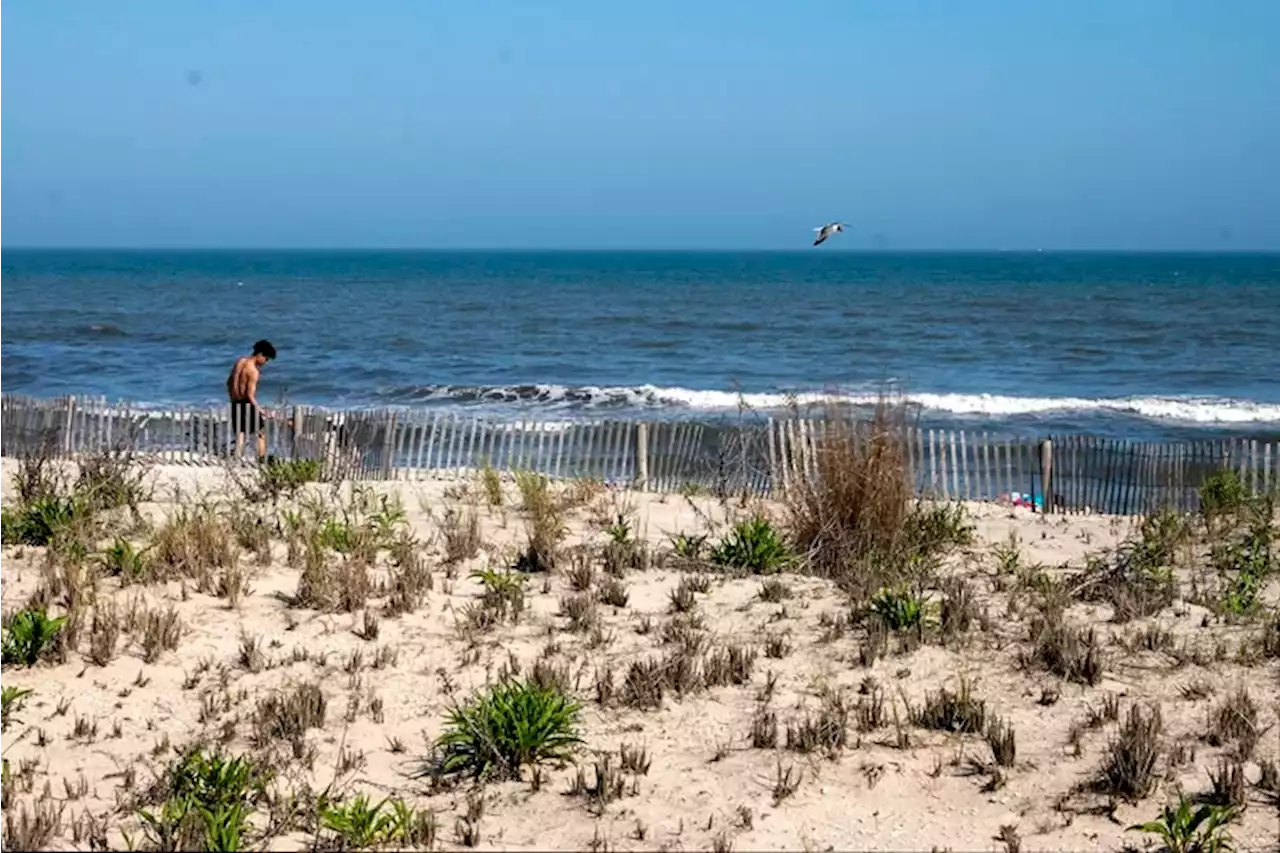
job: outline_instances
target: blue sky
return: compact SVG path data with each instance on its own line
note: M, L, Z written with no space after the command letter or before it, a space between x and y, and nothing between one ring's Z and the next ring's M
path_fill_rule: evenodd
M841 0L650 2L531 0L320 2L9 0L3 7L3 242L4 246L213 247L802 248L823 220L848 221L839 248L993 248L1280 249L1280 4L1272 0L1005 0Z

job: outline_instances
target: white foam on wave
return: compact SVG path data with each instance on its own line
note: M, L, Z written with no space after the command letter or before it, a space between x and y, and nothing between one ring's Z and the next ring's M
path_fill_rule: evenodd
M727 390L709 390L651 385L625 386L568 386L549 384L500 387L435 386L397 393L392 407L412 411L423 403L468 409L507 411L510 405L528 411L544 432L562 430L584 414L612 410L647 410L680 409L692 412L731 412L743 408L760 411L780 411L795 405L803 409L829 403L871 407L879 400L876 392L861 390L808 391L793 393L740 393ZM1053 397L925 392L905 395L907 400L923 409L958 416L974 416L991 418L1051 416L1057 414L1105 414L1125 415L1153 421L1208 425L1280 425L1280 404L1220 397L1138 396L1115 398ZM134 415L184 409L179 404L133 404ZM339 410L346 406L319 407L315 408ZM555 414L565 420L553 420Z
M1045 398L992 395L939 395L921 394L914 397L922 406L964 414L968 413L990 415L1046 414L1057 412L1111 412L1135 415L1154 420L1167 420L1197 423L1280 423L1280 405L1225 398L1138 397L1118 398Z
M1256 424L1280 423L1280 405L1226 398L1149 396L1120 398L1028 397L991 394L952 394L918 393L906 395L908 400L924 408L959 415L978 415L990 417L1088 412L1127 414L1149 419L1195 423ZM741 395L731 392L643 386L640 390L655 400L698 409L734 409L742 405L757 409L776 409L795 404L801 407L833 402L854 405L875 405L877 394L861 392L800 393L793 396L763 393Z
M766 411L784 409L794 405L804 408L831 402L866 407L877 403L878 395L873 391L846 389L784 393L748 393L651 385L625 386L564 386L549 383L485 388L439 387L418 390L414 395L419 401L446 402L452 399L481 405L526 404L562 411L577 409L658 409L672 407L696 411L725 412L743 408ZM1076 413L1123 414L1152 420L1201 424L1280 424L1280 404L1216 397L1138 396L1119 398L1042 397L989 394L926 393L907 394L908 400L924 409L956 415L986 416L991 418Z

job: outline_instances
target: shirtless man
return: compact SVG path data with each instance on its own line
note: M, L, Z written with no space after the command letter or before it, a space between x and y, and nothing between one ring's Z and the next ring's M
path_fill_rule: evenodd
M274 419L272 414L261 409L256 399L256 392L261 367L268 361L276 358L276 350L268 340L259 340L254 345L251 355L238 358L228 377L226 385L230 404L232 428L236 431L236 457L241 458L246 432L251 431L257 433L257 453L260 462L266 457L266 443L263 419Z

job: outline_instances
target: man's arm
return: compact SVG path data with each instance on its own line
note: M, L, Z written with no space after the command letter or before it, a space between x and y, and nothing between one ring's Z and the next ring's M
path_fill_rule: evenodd
M260 374L255 368L248 377L247 398L260 417L268 419L273 419L273 415L261 408L256 398L256 389Z

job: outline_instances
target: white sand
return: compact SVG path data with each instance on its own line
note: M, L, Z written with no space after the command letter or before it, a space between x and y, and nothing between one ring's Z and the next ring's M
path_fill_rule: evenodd
M416 613L381 620L380 637L368 642L353 633L363 614L326 614L290 608L273 593L293 594L299 573L286 567L282 544L272 566L255 569L251 593L232 611L224 600L192 592L184 601L177 583L145 589L145 594L176 606L187 631L181 646L146 665L134 637L122 637L118 657L102 668L75 653L66 664L4 670L4 683L36 691L4 737L5 756L14 768L26 758L39 761L26 802L51 782L54 799L69 799L64 784L86 779L89 793L67 804L61 847L87 847L71 840L70 820L86 811L100 817L113 811L123 770L134 766L140 787L172 756L152 758L152 747L166 739L176 748L240 716L229 749L247 752L248 717L259 698L281 685L319 678L329 701L326 727L307 736L318 750L313 772L291 771L289 777L319 790L333 780L340 750L364 754L364 764L340 779L344 791L399 796L438 815L440 845L456 848L455 818L467 808L464 790L432 795L408 776L444 723L446 680L463 696L486 683L511 656L530 670L552 635L563 650L552 659L581 674L583 762L591 779L592 752L630 743L647 748L653 762L636 795L613 803L597 818L579 797L565 796L575 769L553 770L539 793L525 780L487 786L481 849L586 849L596 837L615 850L707 850L719 838L739 849L1002 849L1001 826L1014 826L1027 850L1113 850L1144 839L1124 826L1154 818L1179 784L1189 793L1205 792L1221 751L1200 740L1209 708L1237 684L1248 684L1267 727L1276 724L1278 662L1245 668L1232 663L1178 667L1163 653L1128 654L1108 638L1137 631L1147 620L1121 627L1107 622L1104 608L1073 607L1073 618L1095 620L1109 650L1108 672L1098 687L1080 687L1016 663L1027 636L1026 615L1010 616L1007 593L993 591L991 546L1017 533L1025 563L1080 567L1086 555L1116 545L1130 523L1106 517L1041 518L1021 509L973 505L980 543L950 561L971 579L994 624L991 631L975 630L963 651L932 645L861 668L853 636L822 643L819 618L848 610L827 581L788 576L796 597L779 605L759 600L760 579L717 580L698 605L717 641L760 644L766 631L787 633L795 649L781 661L759 656L749 685L721 687L646 711L595 705L592 686L596 670L612 666L619 684L630 661L659 653L657 637L633 630L646 613L659 626L680 573L668 569L628 574L629 606L601 608L612 643L588 650L585 637L564 631L557 603L570 588L559 570L545 593L538 575L528 583L529 609L517 627L503 626L484 639L477 662L465 665L454 614L478 594L466 573L476 565L498 564L524 540L524 522L515 507L481 511L485 551L446 582L437 535L432 556L434 590ZM991 760L982 738L912 730L909 750L892 747L893 726L855 739L836 759L752 748L747 737L757 694L772 670L778 676L774 707L782 727L817 705L820 686L856 690L867 675L914 702L963 675L1017 731L1017 762L1000 790L983 791L988 775L966 773L966 759ZM1068 745L1068 731L1109 693L1162 706L1169 741L1195 746L1195 758L1141 805L1117 804L1112 817L1088 796L1063 797L1095 770L1114 724L1086 733L1078 756ZM704 528L700 514L721 523L732 511L711 500L628 493L614 499L633 504L640 529L655 547L667 549L667 534ZM419 536L433 537L445 506L458 503L458 482L380 483L378 491L398 493ZM41 548L5 548L2 603L7 611L23 604L40 580ZM1201 626L1206 610L1181 604L1158 618L1176 637L1212 646L1220 637L1234 645L1255 627ZM1243 848L1261 849L1277 838L1277 810L1256 796L1233 833ZM217 470L159 469L157 497L167 501L173 483L215 494L224 486ZM241 634L258 636L267 659L284 663L251 674L238 665ZM771 794L779 761L804 774L798 792L775 806ZM1211 699L1190 702L1179 688L1205 678L1219 688ZM204 695L233 698L231 710L200 722ZM125 604L140 591L107 579L98 594ZM581 512L574 523L573 541L606 541ZM1276 728L1258 746L1257 757L1280 759ZM78 717L98 725L92 741L70 738ZM138 827L135 817L111 815L111 844L121 845L117 827ZM343 668L356 651L364 652L358 687ZM310 840L296 833L274 840L275 849L294 849ZM380 648L394 649L395 661L380 669L369 668ZM183 687L203 659L213 663L197 687ZM12 459L3 465L5 503L12 502ZM352 693L364 698L353 723L343 723ZM382 719L375 722L367 704L371 694L383 701ZM1038 703L1049 686L1062 694L1054 705ZM307 663L288 662L295 647L311 653ZM220 666L228 670L226 691L217 686ZM148 508L159 519L168 508L162 503ZM395 739L407 748L398 755L388 749ZM1256 761L1247 764L1251 782L1259 773Z

